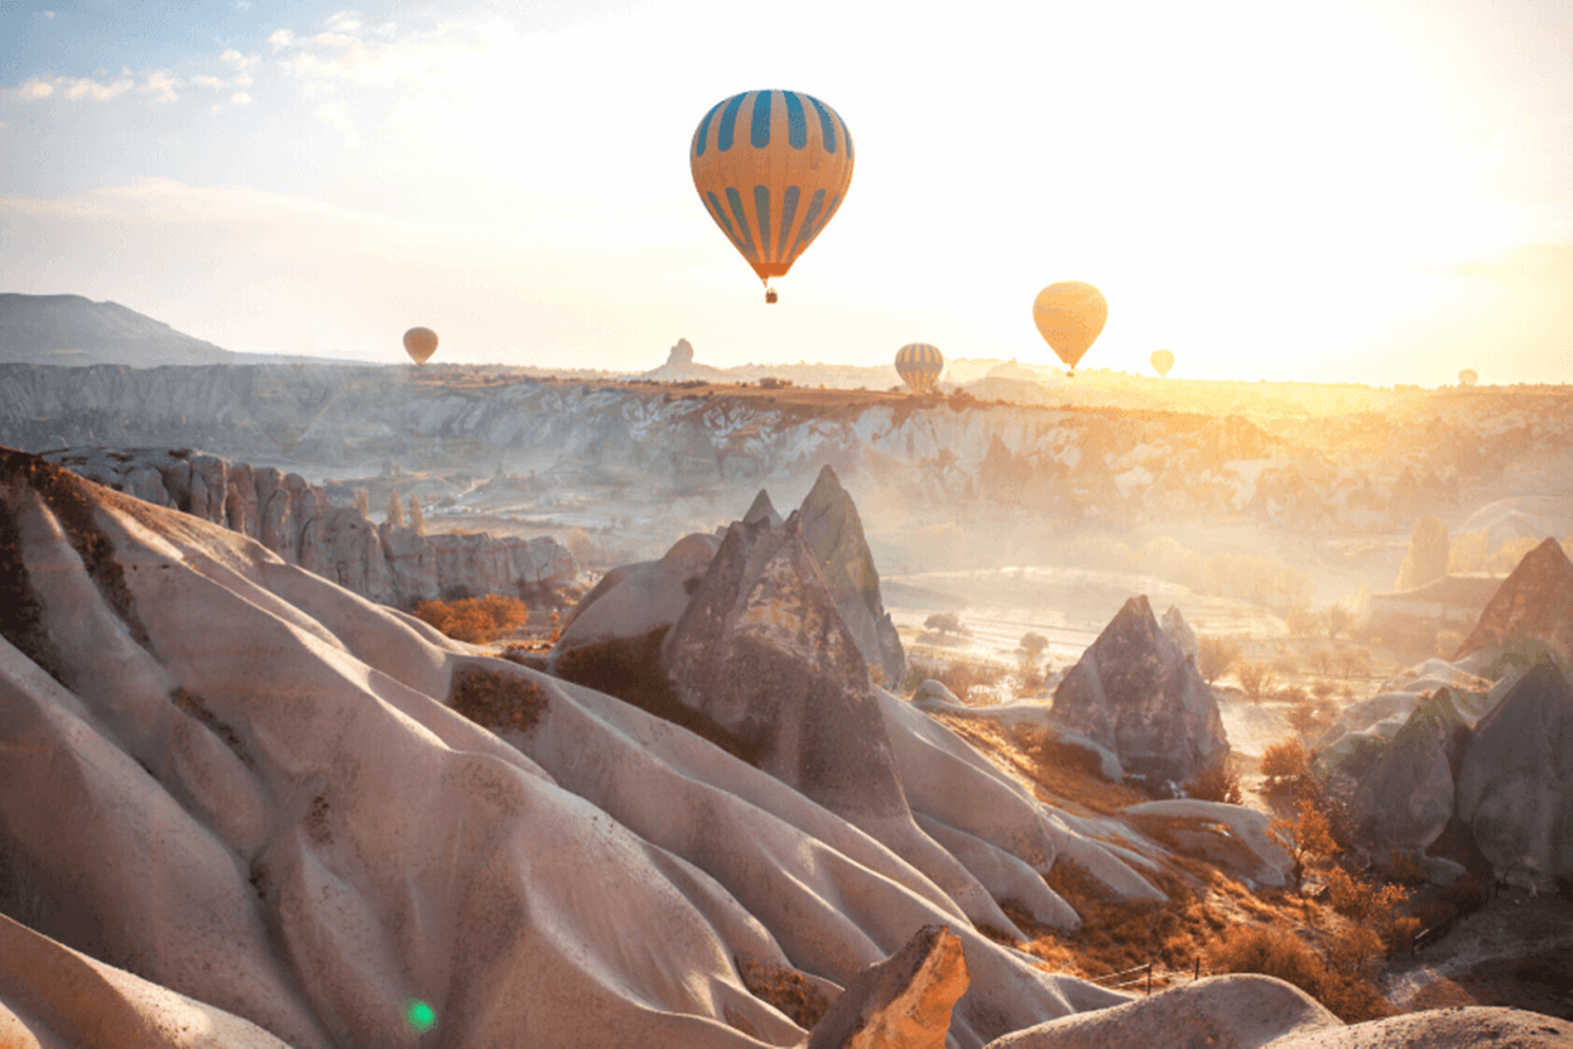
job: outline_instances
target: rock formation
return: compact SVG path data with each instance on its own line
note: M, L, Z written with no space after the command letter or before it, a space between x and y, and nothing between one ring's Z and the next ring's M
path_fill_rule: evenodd
M1054 693L1053 712L1065 725L1116 752L1124 769L1155 782L1181 783L1227 759L1228 744L1215 699L1194 665L1160 627L1145 596L1132 597L1064 677Z
M883 607L878 575L855 504L829 465L822 468L814 485L799 509L801 535L818 563L844 623L851 632L861 653L881 683L898 688L905 673L905 656L895 626Z
M1554 664L1543 661L1521 677L1491 711L1481 718L1465 751L1457 779L1456 801L1458 817L1473 831L1475 843L1503 880L1541 890L1553 889L1559 879L1573 878L1573 686Z
M1481 615L1479 621L1454 656L1455 661L1473 653L1494 651L1515 638L1531 637L1540 639L1563 654L1573 654L1573 564L1556 539L1548 538L1527 554L1503 582Z
M1471 735L1472 720L1459 710L1458 695L1443 688L1418 705L1369 770L1361 778L1353 796L1353 808L1362 833L1381 854L1402 853L1419 856L1442 836L1454 812L1455 778Z
M52 452L46 458L90 479L157 505L172 507L254 538L291 564L297 564L371 600L401 607L445 595L517 594L521 587L564 582L578 573L571 553L550 538L497 537L481 533L423 535L415 529L369 522L357 509L331 506L322 487L309 485L303 477L188 450L99 450Z
M920 929L900 951L856 976L811 1032L806 1049L946 1049L952 1006L967 988L968 976L962 943L943 926L930 925Z
M694 359L694 349L686 338L680 338L676 344L670 349L668 358L666 362L669 365L682 365L691 364Z
M1162 618L1163 630L1188 658L1194 663L1199 655L1199 645L1196 635L1185 619L1177 606L1171 605Z

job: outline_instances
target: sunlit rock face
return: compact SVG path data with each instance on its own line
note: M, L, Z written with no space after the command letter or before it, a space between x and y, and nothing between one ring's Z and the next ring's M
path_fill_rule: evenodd
M878 670L877 678L890 687L898 687L905 673L905 656L894 622L884 608L879 586L879 576L855 505L830 466L825 466L799 509L801 534L819 565L842 618L870 667Z
M1456 795L1458 817L1473 830L1476 844L1504 880L1542 890L1554 889L1558 880L1573 877L1573 686L1554 664L1542 661L1524 674L1493 709L1481 718L1463 755Z
M1573 653L1573 564L1555 539L1549 538L1528 553L1503 582L1454 658L1458 660L1471 653L1490 652L1517 637L1535 637L1564 653Z
M806 1049L945 1049L953 1004L967 989L968 975L962 942L942 926L926 926L889 959L862 972L853 980L812 1031Z
M404 606L445 595L516 594L520 587L565 581L579 570L568 551L549 538L496 537L483 534L442 534L427 536L400 526L374 525L356 509L330 505L324 489L273 468L260 469L201 452L99 449L53 453L49 460L100 483L161 506L172 507L256 539L287 562L297 564L376 602Z
M1194 662L1199 654L1199 644L1195 632L1186 621L1178 607L1171 605L1164 615L1162 621L1163 630L1188 658Z
M1160 627L1145 596L1131 598L1065 676L1055 691L1053 711L1072 728L1116 752L1127 772L1146 776L1150 781L1181 783L1226 759L1229 748L1216 701L1194 665Z

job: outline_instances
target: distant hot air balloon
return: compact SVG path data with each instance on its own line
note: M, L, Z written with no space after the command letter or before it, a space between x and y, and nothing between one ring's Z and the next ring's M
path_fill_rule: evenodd
M839 207L850 184L853 168L853 146L846 125L835 111L814 97L794 91L764 90L736 94L716 104L701 120L690 147L691 171L697 191L710 215L766 285L768 303L776 300L768 280L785 275L801 253L812 243Z
M1076 365L1101 332L1107 319L1107 304L1102 294L1092 285L1081 282L1060 282L1044 288L1036 298L1033 308L1034 321L1041 334L1057 355L1070 369L1072 376Z
M1164 349L1159 349L1152 354L1150 360L1153 367L1161 377L1166 377L1173 365L1175 358L1171 351Z
M900 348L895 359L895 366L902 380L916 393L923 393L933 387L944 369L944 358L940 351L932 344L914 343Z
M425 363L434 353L438 345L438 337L435 332L428 328L422 327L418 327L408 330L405 334L403 340L406 351L417 365Z
M1458 377L1461 384L1466 387L1473 386L1478 382L1478 373L1472 369L1465 369L1460 371Z

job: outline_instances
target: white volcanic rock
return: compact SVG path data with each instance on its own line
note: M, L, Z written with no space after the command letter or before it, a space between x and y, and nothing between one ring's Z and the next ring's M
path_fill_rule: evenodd
M1455 813L1455 782L1453 770L1459 767L1469 741L1473 719L1460 711L1455 692L1442 688L1415 708L1371 768L1361 776L1351 804L1362 833L1384 857L1394 853L1420 855L1440 838Z
M1268 1044L1270 1049L1457 1049L1489 1046L1504 1049L1561 1049L1573 1043L1573 1022L1539 1013L1501 1007L1456 1007L1417 1012L1343 1027L1335 1027L1313 1033L1287 1035Z
M1542 661L1522 676L1491 711L1479 720L1464 752L1457 779L1456 804L1458 817L1472 829L1476 844L1503 880L1541 890L1553 890L1558 880L1573 876L1573 686L1554 664Z
M1185 619L1177 606L1171 605L1164 615L1161 622L1164 631L1188 658L1194 663L1199 654L1199 645L1196 635Z
M415 531L385 524L374 526L355 509L333 507L320 487L309 485L303 477L183 449L163 452L100 450L55 452L49 459L93 480L158 505L172 507L255 538L287 562L300 565L380 603L404 605L449 594L517 593L520 588L571 579L579 570L567 550L548 538L496 537L484 534L422 535Z
M1169 834L1204 855L1216 866L1259 885L1283 887L1292 883L1294 861L1268 831L1269 817L1265 814L1242 806L1191 799L1175 799L1141 803L1124 809L1124 814L1151 818L1165 826Z
M93 486L32 456L0 452L0 554L18 570L0 576L0 817L6 866L0 873L0 908L43 935L189 998L254 1022L293 1047L421 1042L404 1017L412 998L432 1006L444 1045L602 1045L613 1030L653 1047L796 1045L806 1032L748 990L742 971L752 964L796 970L830 995L931 924L948 924L964 947L972 982L953 1010L949 1036L962 1049L1075 1010L1120 1003L1122 996L1045 972L975 932L944 887L883 843L785 784L690 733L612 698L494 659L292 565L235 532ZM1017 811L1042 821L1057 856L1099 846L1054 813L1023 803ZM952 790L971 790L961 757L950 754ZM933 869L959 862L928 838ZM997 829L957 819L974 838L1005 833Z
M987 1049L1153 1049L1171 1046L1218 1046L1230 1049L1260 1049L1287 1037L1310 1037L1344 1028L1336 1016L1300 990L1275 978L1252 975L1233 975L1208 978L1114 1008L1066 1017L989 1042Z
M822 468L815 484L798 509L800 535L817 560L841 617L870 667L878 670L879 682L897 688L905 673L905 655L893 622L883 605L878 574L855 504L834 473L828 465Z
M84 1046L166 1047L170 1049L290 1049L283 1042L256 1025L207 1004L176 993L73 950L0 914L0 1044L10 1049L73 1049Z
M925 926L900 950L885 961L860 972L812 1030L806 1049L946 1049L952 1006L968 986L968 974L962 943L943 926Z
M1068 670L1054 694L1053 714L1074 730L1115 751L1126 770L1155 780L1181 783L1227 759L1228 745L1217 703L1195 666L1159 626L1145 595L1130 599L1074 666Z

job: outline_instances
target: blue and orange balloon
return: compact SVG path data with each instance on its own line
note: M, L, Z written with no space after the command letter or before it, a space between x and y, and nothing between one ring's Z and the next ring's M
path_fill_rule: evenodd
M767 287L767 301L776 301L769 280L783 275L823 230L843 202L853 174L853 144L844 122L834 110L810 95L794 91L760 90L734 95L716 104L701 120L690 145L690 163L696 189L709 214Z
M944 357L933 344L915 343L900 348L895 359L895 366L902 380L916 393L927 392L937 381L944 369Z

